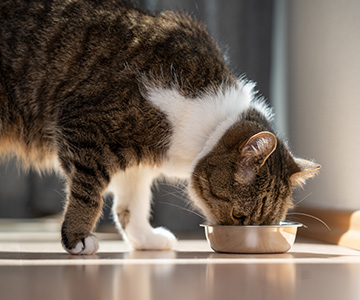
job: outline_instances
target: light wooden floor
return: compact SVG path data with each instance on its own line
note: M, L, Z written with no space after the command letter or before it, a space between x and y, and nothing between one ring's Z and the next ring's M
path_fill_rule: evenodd
M100 249L98 254L93 256L70 256L62 250L57 234L51 230L34 231L29 223L21 233L0 222L0 300L13 300L102 299L106 300L119 299L133 300L222 299L269 299L274 300L287 299L329 299L360 300L360 252L333 245L324 244L299 238L291 251L285 254L263 255L241 255L219 254L212 251L204 239L192 240L180 240L175 251L143 251L131 252L126 244L122 241L114 239L114 235L100 234Z

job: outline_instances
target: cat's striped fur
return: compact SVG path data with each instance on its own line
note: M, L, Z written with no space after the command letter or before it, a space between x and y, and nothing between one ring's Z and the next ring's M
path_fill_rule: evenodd
M291 202L291 191L295 180L314 175L318 165L293 159L285 144L274 136L267 110L255 100L249 85L237 80L230 72L220 51L201 23L184 14L165 12L155 15L143 11L127 1L117 0L2 0L0 4L0 149L3 154L15 153L25 164L39 169L57 167L67 180L67 202L62 231L62 243L68 252L78 254L91 254L97 251L97 241L91 233L102 210L102 194L108 189L115 193L115 208L122 230L136 249L170 249L175 240L172 234L162 228L153 229L148 223L151 193L150 188L153 180L162 174L190 179L190 195L209 220L220 224L270 224L283 219Z

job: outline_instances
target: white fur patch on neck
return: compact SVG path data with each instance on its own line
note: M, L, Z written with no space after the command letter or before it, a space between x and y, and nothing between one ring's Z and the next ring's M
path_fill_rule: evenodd
M164 163L163 168L165 175L174 176L182 178L188 178L191 174L194 164L202 157L209 153L226 131L235 123L240 120L240 115L246 110L252 107L262 111L265 115L270 117L266 108L257 102L254 102L253 84L240 81L235 85L225 89L221 87L216 91L211 91L203 93L200 97L193 99L189 99L181 95L176 87L169 89L160 88L153 85L147 89L146 98L159 109L166 114L172 126L173 134L171 138L171 144L168 153L168 161Z

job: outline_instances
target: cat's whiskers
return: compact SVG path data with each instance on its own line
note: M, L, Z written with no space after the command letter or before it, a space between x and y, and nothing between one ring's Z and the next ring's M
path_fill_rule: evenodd
M180 200L186 200L186 195L181 193L180 191L176 192L171 192L165 193L161 196L166 197L171 196Z
M175 188L176 190L172 191L168 191L168 192L163 194L163 197L171 196L182 201L183 201L186 206L181 206L170 202L160 201L158 202L160 203L170 205L189 212L194 214L202 218L204 218L201 214L197 212L197 209L193 202L189 199L187 191L187 183L186 183L179 181L174 183L168 182L162 182L161 184L164 186Z
M162 186L165 187L173 188L175 190L171 191L166 191L166 195L179 194L183 194L185 198L186 196L186 185L182 185L182 186L174 184L171 184L161 183Z
M201 176L197 174L193 173L193 176L196 177L205 182L208 182L208 179L206 179Z
M301 203L305 200L309 198L313 193L311 191L309 194L305 196L300 200L294 204L295 207L299 206L300 202Z
M204 217L202 215L195 211L186 207L181 206L170 202L165 202L162 201L158 203L164 204L175 207L182 210L189 212L203 219Z
M287 213L288 216L292 215L296 215L305 216L316 220L322 224L330 231L331 229L327 224L326 222L319 218L312 215L305 213L297 212Z
M188 202L187 189L186 191L187 184L180 181L172 183L167 182L163 182L159 183L164 187L168 187L173 188L175 189L173 191L169 191L163 192L162 198L163 197L172 196L175 198Z
M113 206L113 202L114 200L113 196L106 195L104 196L103 197L103 208L109 209L111 210Z
M178 189L182 189L186 188L187 184L180 181L176 181L174 182L161 182L160 184L164 186L166 186L173 187Z

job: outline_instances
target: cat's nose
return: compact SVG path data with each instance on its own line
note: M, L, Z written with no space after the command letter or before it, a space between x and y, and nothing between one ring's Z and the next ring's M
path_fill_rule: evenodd
M235 226L236 225L245 225L247 224L249 220L248 216L247 216L241 211L235 208L233 208L231 212L231 218Z

